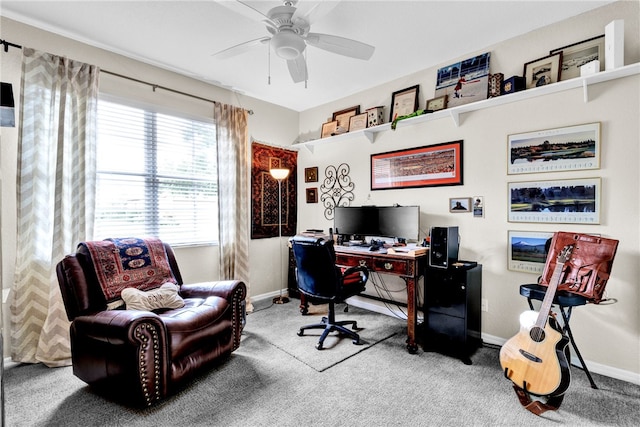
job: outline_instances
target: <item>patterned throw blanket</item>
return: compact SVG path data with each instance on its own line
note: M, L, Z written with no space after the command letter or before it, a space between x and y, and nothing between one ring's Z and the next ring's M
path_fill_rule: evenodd
M100 241L92 241L79 243L89 250L99 283L106 299L107 303L114 301L120 298L121 291L126 288L133 287L144 291L156 288L167 282L177 284L170 268L164 246L159 239L119 238Z

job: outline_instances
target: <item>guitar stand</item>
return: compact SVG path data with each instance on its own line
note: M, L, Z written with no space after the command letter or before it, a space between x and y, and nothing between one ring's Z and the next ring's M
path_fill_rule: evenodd
M554 299L553 304L559 307L563 320L563 324L562 329L568 336L572 346L579 360L582 369L585 373L593 389L599 389L593 379L591 374L587 367L574 339L569 323L573 307L587 304L587 299L579 295L570 293L565 291L558 291ZM537 284L526 284L520 286L520 294L526 297L530 309L535 311L532 301L532 299L540 300L544 299L546 288Z

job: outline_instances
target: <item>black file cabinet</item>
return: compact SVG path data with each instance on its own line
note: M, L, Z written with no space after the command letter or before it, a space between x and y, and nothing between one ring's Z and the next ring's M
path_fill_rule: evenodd
M461 266L451 266L447 269L427 267L424 282L424 311L425 319L422 325L422 337L424 350L433 350L458 357L467 364L471 364L470 357L476 349L482 345L481 334L481 298L482 266L474 263L466 263Z

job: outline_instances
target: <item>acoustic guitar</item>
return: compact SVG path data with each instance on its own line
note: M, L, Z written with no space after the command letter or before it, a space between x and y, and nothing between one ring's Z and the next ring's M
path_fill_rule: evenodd
M561 395L567 390L570 380L570 372L568 360L568 347L569 339L563 334L554 316L550 315L551 308L562 273L563 265L569 258L573 249L573 244L564 247L558 256L556 265L539 312L531 311L523 312L520 317L520 332L505 343L500 350L500 360L505 376L509 379L518 387L531 394L539 396L556 396Z

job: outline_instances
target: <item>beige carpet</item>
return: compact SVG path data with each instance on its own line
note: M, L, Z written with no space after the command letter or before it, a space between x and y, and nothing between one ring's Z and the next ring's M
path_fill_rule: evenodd
M315 346L322 332L321 329L306 330L303 336L297 336L300 327L309 324L320 322L322 317L327 313L327 306L310 306L309 314L305 315L300 314L299 305L299 300L292 299L290 303L270 306L268 310L268 317L260 316L261 322L252 322L252 314L248 315L244 335L257 335L276 347L319 372L323 371L397 334L406 334L406 321L350 306L347 313L343 312L345 304L336 305L336 320L355 320L359 329L355 330L360 336L360 345L353 344L351 338L333 332L324 340L323 350L317 350Z

